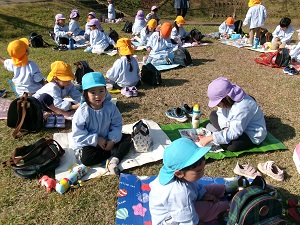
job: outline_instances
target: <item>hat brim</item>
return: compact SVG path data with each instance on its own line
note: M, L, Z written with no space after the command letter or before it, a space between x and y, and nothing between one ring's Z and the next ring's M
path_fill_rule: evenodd
M222 99L218 100L220 99L212 101L211 100L209 101L208 106L212 108L216 106L220 103Z

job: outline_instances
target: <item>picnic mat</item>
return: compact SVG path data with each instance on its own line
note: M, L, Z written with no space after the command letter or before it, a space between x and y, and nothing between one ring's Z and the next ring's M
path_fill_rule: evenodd
M249 45L240 43L235 40L231 40L227 39L223 40L225 39L221 39L220 42L223 44L236 47L239 48L246 47L248 46L249 48Z
M118 166L121 171L127 169L143 165L147 163L154 162L162 159L164 150L171 142L167 135L166 135L155 121L143 119L144 123L148 124L150 135L153 141L153 148L151 151L144 153L137 153L132 146L129 152L119 164ZM54 133L53 138L55 140L59 143L66 152L61 158L60 166L55 169L55 178L58 182L69 174L69 170L75 165L80 163L78 159L75 156L73 148L73 141L70 133ZM100 164L90 167L87 174L81 180L87 180L99 176L108 174L105 166L107 161L105 161ZM131 124L123 125L122 132L127 133L132 133L132 128L135 123Z
M180 64L171 64L169 65L159 65L155 66L157 70L161 71L165 70L169 70L180 66Z
M121 173L118 193L118 197L116 217L116 225L130 225L135 224L148 225L152 225L151 218L149 207L149 194L150 190L149 183L154 180L157 176L138 176L131 174L127 174ZM235 178L222 178L218 177L214 178L210 177L203 177L197 182L204 185L209 185L214 183L219 184L226 184L231 182L238 178L234 177ZM204 224L209 225L219 225L218 221L213 221Z
M227 150L225 150L221 152L214 153L212 152L208 152L205 156L206 159L210 158L213 159L218 160L222 159L226 157L236 157L244 153L252 153L265 152L275 150L280 150L287 149L287 147L281 142L272 135L272 134L268 133L266 138L261 144L256 147L246 150L236 152L232 152ZM172 141L173 141L181 137L178 131L180 129L184 129L191 128L191 124L187 123L183 123L181 124L172 124L161 126L161 128L167 135L170 139ZM203 124L208 122L208 120L204 121L201 121L200 127L204 127Z
M5 120L7 119L7 115L8 109L12 100L1 98L0 99L0 120Z
M182 46L182 47L187 48L192 47L196 47L209 45L209 43L202 43L198 44L190 43L184 43Z
M263 53L268 52L275 52L278 50L272 50L270 49L266 50L262 48L259 48L255 49L252 47L245 47L246 49L259 52Z

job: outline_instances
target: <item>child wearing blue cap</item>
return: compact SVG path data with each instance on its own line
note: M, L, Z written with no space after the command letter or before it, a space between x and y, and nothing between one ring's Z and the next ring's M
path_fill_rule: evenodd
M109 162L108 167L110 174L118 174L119 172L117 165L122 158L128 153L132 143L130 134L122 134L122 117L116 105L111 102L111 97L106 88L106 81L102 74L98 72L91 72L84 75L82 81L83 96L85 101L77 110L74 115L72 122L72 135L74 142L75 153L84 165L89 166L101 163L103 161L113 156ZM116 151L112 154L113 147L116 147Z
M165 149L163 157L163 166L160 170L158 177L150 183L149 206L153 225L170 223L175 224L197 224L200 222L207 222L218 218L219 214L225 212L229 209L229 201L219 201L220 198L224 197L225 193L232 193L238 190L238 181L230 183L229 185L215 184L204 186L196 182L204 175L205 161L204 155L210 150L210 147L205 147L199 148L192 140L185 138L181 138L174 141Z

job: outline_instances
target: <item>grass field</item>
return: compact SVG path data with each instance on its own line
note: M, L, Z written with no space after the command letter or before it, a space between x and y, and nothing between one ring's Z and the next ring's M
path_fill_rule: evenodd
M300 76L293 76L285 75L281 69L274 69L255 64L253 59L260 54L252 51L222 45L218 41L204 38L210 45L189 49L195 66L162 72L163 84L155 88L144 85L139 89L139 96L135 98L127 98L117 94L112 96L118 98L118 107L122 114L124 124L132 123L142 118L151 119L161 125L177 122L165 117L165 111L172 107L179 107L186 103L190 105L198 102L201 106L201 119L207 119L211 110L207 105L208 101L206 94L208 84L214 79L220 76L225 76L242 87L246 92L255 97L265 114L268 130L287 146L288 150L271 152L262 154L248 154L240 157L208 162L206 167L205 176L234 177L233 169L237 162L248 162L256 167L258 163L273 160L279 166L286 171L286 180L282 182L277 182L266 176L267 182L278 187L282 193L284 198L294 197L298 198L300 193L299 182L300 177L292 160L293 150L299 141L300 117L299 105L300 101ZM0 169L0 224L100 224L107 225L114 224L119 180L117 176L106 176L95 180L78 189L71 190L62 196L55 192L48 194L44 188L39 187L37 180L27 180L16 177L10 167ZM48 35L47 30L53 27L55 14L62 12L67 17L73 8L77 8L84 16L92 9L73 1L59 1L55 0L47 3L21 4L1 6L0 11L0 57L9 58L6 48L9 42L15 39L29 36L31 32L36 31L41 34L48 43L54 44ZM42 49L31 48L29 59L37 63L43 75L47 76L50 71L50 64L57 60L63 60L71 64L79 60L87 60L92 68L105 74L118 56L113 57L88 53L84 53L82 49L63 52L53 51L51 47ZM44 129L36 134L30 134L19 140L14 140L11 135L13 130L6 126L6 121L0 121L0 140L1 152L0 161L8 160L14 148L32 143L41 137L51 138L54 132L70 132L71 123L67 122L67 128L63 130L53 129ZM162 163L158 162L129 170L124 172L140 175L157 175ZM7 98L14 99L14 95L10 90L7 80L12 78L13 74L8 72L1 65L0 69L1 83L0 89L8 89ZM217 31L217 25L201 25L194 17L192 21L187 21L186 31L196 27L203 33ZM111 27L117 30L122 37L129 35L121 32L124 23L118 24L102 24L106 32ZM273 31L277 24L267 23L269 30ZM83 15L80 23L83 28L86 21ZM140 59L147 52L136 52ZM296 32L293 38L294 44L298 41ZM224 18L212 21L220 24ZM287 224L295 224L289 220ZM295 22L295 29L299 28Z

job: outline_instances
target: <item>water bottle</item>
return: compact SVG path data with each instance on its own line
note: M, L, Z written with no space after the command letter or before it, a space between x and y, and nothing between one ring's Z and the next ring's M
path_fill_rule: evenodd
M257 38L254 38L254 40L253 49L257 49L258 48L259 38L255 37Z
M69 50L74 50L74 39L73 38L69 38Z
M192 123L192 128L199 128L200 120L200 108L199 104L195 104L193 107Z

